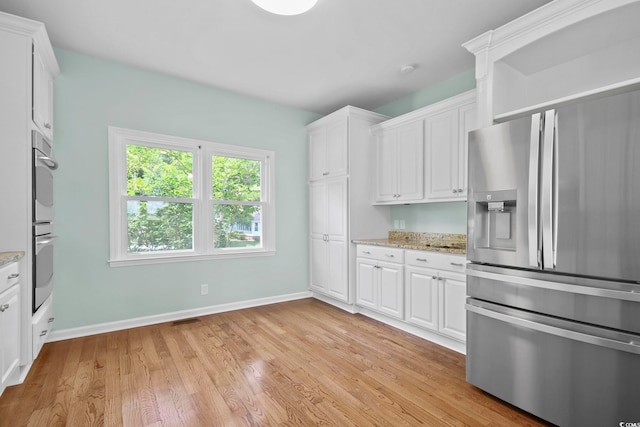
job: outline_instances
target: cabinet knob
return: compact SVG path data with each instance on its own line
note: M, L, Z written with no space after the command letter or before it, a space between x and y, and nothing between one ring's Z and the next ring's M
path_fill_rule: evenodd
M326 176L330 175L329 174L329 172L325 172L321 175Z
M44 123L44 126L45 128L50 130L52 127L53 126L49 123Z
M46 335L48 331L49 330L43 330L40 334L41 337Z
M14 273L8 276L8 278L9 280L14 279L18 277L19 277L19 273Z
M436 276L432 276L433 281L434 280L438 280L438 277Z
M10 308L10 306L7 302L7 304L2 304L4 305L0 306L0 312L3 312Z
M54 321L54 317L50 317L49 319L48 317L48 323L52 323Z
M463 189L458 189L458 193L462 193L463 191Z
M452 191L454 194L458 193L458 190L457 189L453 189Z

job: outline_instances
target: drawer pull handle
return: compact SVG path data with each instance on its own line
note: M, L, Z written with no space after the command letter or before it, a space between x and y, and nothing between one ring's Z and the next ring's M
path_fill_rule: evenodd
M54 317L50 317L48 320L48 323L52 323L54 321Z
M45 336L47 334L48 330L44 330L40 333L40 337Z
M458 267L463 267L463 264L461 263L457 263L451 262L450 265Z
M392 254L386 254L387 257L393 258L396 257Z
M3 312L10 308L10 306L7 302L7 304L5 304L1 306L0 307L0 312Z
M434 280L438 280L438 277L436 276L432 276L433 281Z
M12 273L14 274L10 274L8 277L9 280L14 279L18 277L19 277L19 273Z
M427 262L427 259L425 258L416 258L416 261L425 262Z
M366 254L371 254L371 252L369 251L364 251L361 253Z

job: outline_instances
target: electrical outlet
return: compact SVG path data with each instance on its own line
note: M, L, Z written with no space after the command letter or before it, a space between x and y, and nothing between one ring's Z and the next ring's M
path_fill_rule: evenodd
M201 295L207 295L208 293L208 284L201 284Z

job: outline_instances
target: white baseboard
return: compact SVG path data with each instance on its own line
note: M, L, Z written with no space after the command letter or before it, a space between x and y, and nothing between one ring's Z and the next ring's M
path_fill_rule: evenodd
M179 320L236 310L283 302L313 297L313 293L309 291L283 295L242 301L179 311L123 320L67 329L57 330L54 329L49 336L47 342L51 342L126 329Z

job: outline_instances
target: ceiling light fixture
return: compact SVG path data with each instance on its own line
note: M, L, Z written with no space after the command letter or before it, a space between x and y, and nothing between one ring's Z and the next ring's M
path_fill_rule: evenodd
M416 65L412 64L407 64L400 67L400 73L404 75L412 73L417 67Z
M298 15L307 12L316 4L318 0L251 0L257 5L263 9L274 14L291 16L292 15Z

